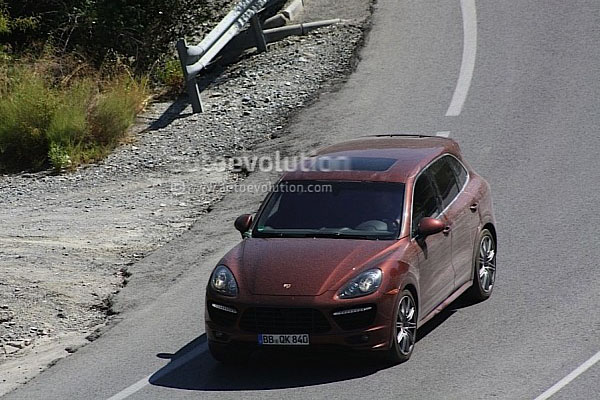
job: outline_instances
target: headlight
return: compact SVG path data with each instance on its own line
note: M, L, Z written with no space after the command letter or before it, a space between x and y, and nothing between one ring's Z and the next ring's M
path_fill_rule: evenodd
M359 297L375 292L380 287L382 279L382 271L379 269L370 269L358 275L345 285L339 293L338 297L343 299Z
M212 289L221 294L227 296L237 296L238 292L238 288L237 283L231 271L225 265L220 265L216 267L211 276L210 283Z

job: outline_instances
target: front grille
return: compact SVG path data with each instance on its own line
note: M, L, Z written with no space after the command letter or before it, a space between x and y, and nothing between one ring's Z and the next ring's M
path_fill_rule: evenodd
M209 302L207 307L210 318L213 322L222 326L232 326L237 319L238 314L222 310L214 307L212 302ZM227 307L233 309L233 307Z
M243 314L240 321L240 328L245 331L256 333L303 333L314 334L327 332L331 327L327 320L321 312L317 310L308 308L275 308L257 307L247 309Z
M352 330L365 328L373 324L377 312L375 304L368 304L348 308L335 310L332 314L332 317L337 324L344 330ZM337 312L351 311L356 309L358 312L345 313L340 315L333 315L333 314ZM358 311L358 310L366 309L363 311Z

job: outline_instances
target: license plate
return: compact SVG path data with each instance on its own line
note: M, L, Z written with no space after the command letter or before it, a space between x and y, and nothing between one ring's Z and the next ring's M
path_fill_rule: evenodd
M258 334L258 343L261 345L309 345L309 334Z

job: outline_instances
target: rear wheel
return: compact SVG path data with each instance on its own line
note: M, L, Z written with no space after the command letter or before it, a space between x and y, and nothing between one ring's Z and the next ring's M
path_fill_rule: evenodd
M395 316L392 321L393 325L392 327L394 335L391 347L388 351L387 358L389 361L395 364L407 361L411 356L416 342L417 326L417 310L416 303L412 294L409 290L405 290L399 295L399 300L397 304Z
M247 362L251 354L252 350L250 347L241 344L233 343L226 344L210 341L208 343L209 351L214 359L226 365L243 364Z
M495 283L496 273L496 244L493 236L489 230L485 229L481 233L477 248L475 252L474 261L474 269L473 284L469 292L469 297L474 301L482 301L488 299L491 295Z

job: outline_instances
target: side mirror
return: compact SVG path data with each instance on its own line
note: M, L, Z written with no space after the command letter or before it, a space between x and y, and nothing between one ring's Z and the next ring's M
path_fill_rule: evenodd
M242 234L242 238L244 238L244 234L248 231L251 225L253 220L253 216L250 214L243 214L236 219L234 225L237 230Z
M436 234L443 231L445 228L445 224L441 221L435 218L427 217L421 219L418 225L417 231L418 235L424 238L430 235Z

